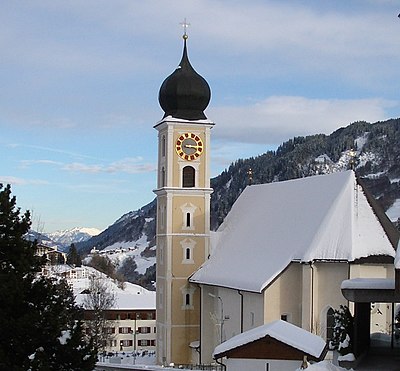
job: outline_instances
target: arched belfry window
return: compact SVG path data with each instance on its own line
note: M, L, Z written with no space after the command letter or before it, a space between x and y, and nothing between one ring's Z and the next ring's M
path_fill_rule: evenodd
M191 166L185 166L182 171L182 186L186 188L187 187L195 187L195 169Z

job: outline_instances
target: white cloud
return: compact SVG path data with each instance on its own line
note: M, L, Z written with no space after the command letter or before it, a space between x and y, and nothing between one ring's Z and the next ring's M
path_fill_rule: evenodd
M303 97L287 96L273 96L251 105L238 107L221 107L211 108L209 115L216 123L213 133L214 137L221 140L248 143L264 143L270 145L277 145L295 136L302 136L320 133L329 134L338 128L360 120L375 122L386 118L385 109L396 104L395 102L378 99L345 100L335 99L311 99Z
M6 184L17 185L43 185L48 184L48 182L43 180L37 179L27 179L11 176L4 176L0 175L0 183Z
M88 173L126 173L130 174L143 173L154 172L156 169L156 165L152 164L142 163L142 158L125 158L118 161L113 162L109 164L91 164L77 163L77 162L65 164L62 167L63 170L75 172Z

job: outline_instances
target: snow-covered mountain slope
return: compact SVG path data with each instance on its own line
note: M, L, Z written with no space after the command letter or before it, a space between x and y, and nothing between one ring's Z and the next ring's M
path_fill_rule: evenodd
M72 229L62 230L50 233L46 233L44 234L56 244L64 246L69 246L73 243L76 243L86 241L94 236L98 235L101 231L95 228L76 227Z

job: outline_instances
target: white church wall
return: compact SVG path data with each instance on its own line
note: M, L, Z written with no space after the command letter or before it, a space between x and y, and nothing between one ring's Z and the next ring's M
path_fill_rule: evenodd
M313 330L312 332L323 337L326 337L326 318L322 318L326 315L328 306L334 309L339 309L341 305L348 305L347 301L343 296L341 290L341 285L342 281L347 279L349 274L349 264L345 262L341 263L335 262L319 262L314 264L314 282L313 305Z
M302 289L302 266L298 263L292 263L287 268L264 292L264 323L268 323L280 319L285 319L289 322L298 326L301 326Z
M207 286L202 286L202 306L201 311L202 315L201 338L201 356L203 364L212 362L212 354L216 346L238 334L241 333L243 320L243 331L246 331L250 329L264 324L263 311L263 306L264 302L262 294L243 292L237 290ZM243 306L243 319L242 318L242 304Z
M211 363L212 359L212 354L214 350L216 345L219 344L218 340L220 337L218 324L218 320L216 312L216 302L215 298L210 296L211 295L217 296L217 291L214 287L201 285L201 332L201 340L200 344L201 358L201 363Z
M367 278L394 278L394 272L393 265L385 264L352 264L350 267L350 278L360 278L358 277Z
M243 292L243 332L262 325L264 324L264 295L256 293Z

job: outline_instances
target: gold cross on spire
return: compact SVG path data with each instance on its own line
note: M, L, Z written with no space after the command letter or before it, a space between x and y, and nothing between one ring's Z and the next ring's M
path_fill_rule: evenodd
M187 22L186 18L184 18L184 21L180 23L184 29L184 31L183 38L186 39L188 38L187 31L187 27L191 26L189 25L191 24Z

